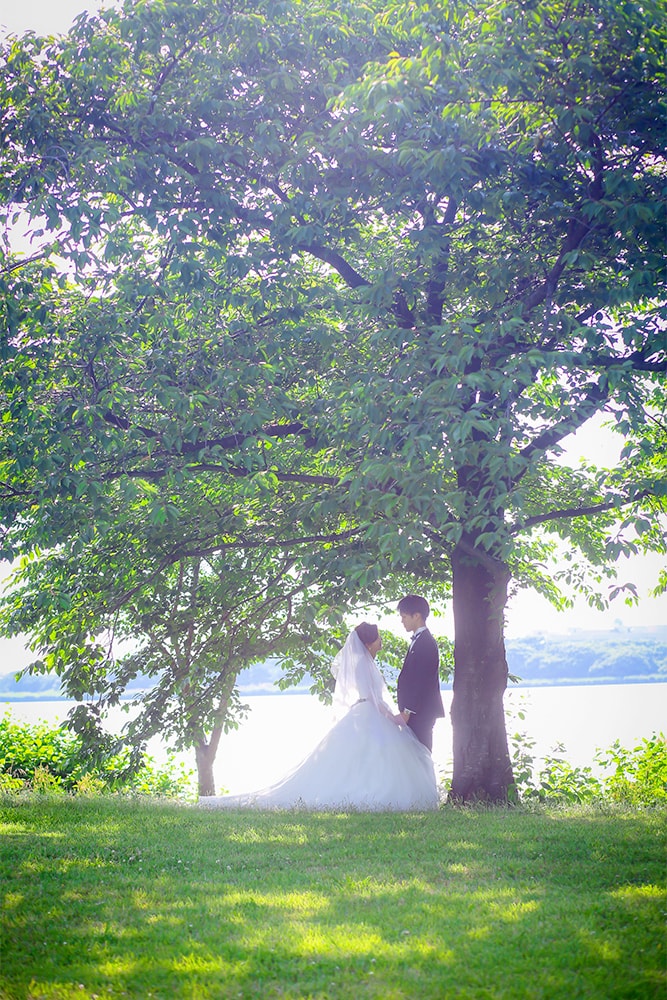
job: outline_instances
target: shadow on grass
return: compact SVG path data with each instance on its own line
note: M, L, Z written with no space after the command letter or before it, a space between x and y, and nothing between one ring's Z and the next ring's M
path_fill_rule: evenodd
M203 813L195 809L110 802L33 802L3 810L2 872L4 887L0 983L3 1000L125 996L140 998L306 997L559 998L662 1000L665 990L663 939L665 815L646 813L609 815L449 810L427 815Z

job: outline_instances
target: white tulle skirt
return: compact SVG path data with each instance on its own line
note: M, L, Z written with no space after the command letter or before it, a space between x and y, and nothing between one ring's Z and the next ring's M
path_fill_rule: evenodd
M336 809L363 811L421 811L436 809L440 799L431 755L407 727L399 727L390 719L380 713L371 702L360 702L354 706L326 735L309 756L281 781L266 788L246 794L199 798L202 807L217 808L289 809L327 810Z

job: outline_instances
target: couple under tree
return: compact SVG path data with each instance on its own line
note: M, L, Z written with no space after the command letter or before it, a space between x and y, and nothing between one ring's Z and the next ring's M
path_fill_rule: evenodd
M430 606L422 596L409 595L399 600L398 609L403 625L413 635L397 682L398 713L392 708L386 683L375 661L382 644L378 626L364 622L354 628L331 665L335 680L334 703L337 721L309 756L281 781L262 790L246 794L201 798L200 804L207 807L268 809L297 807L309 809L348 808L359 810L421 810L437 808L439 797L431 753L433 724L444 712L439 685L439 660L437 643L425 625Z

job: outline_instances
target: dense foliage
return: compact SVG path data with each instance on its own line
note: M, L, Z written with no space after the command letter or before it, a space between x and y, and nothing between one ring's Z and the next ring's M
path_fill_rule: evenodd
M561 604L572 586L605 603L619 554L664 547L667 452L665 445L664 203L665 23L661 2L619 5L611 0L512 0L503 4L258 2L236 5L220 0L127 3L122 9L82 18L65 39L17 39L3 51L0 200L8 217L26 217L42 246L29 260L7 253L2 280L3 341L0 503L4 554L30 557L1 627L10 633L28 625L43 656L76 689L105 693L110 670L97 640L115 614L140 627L131 597L150 602L156 579L190 557L214 561L233 551L287 554L302 584L321 596L320 613L294 630L307 649L311 632L357 603L394 599L403 584L441 596L451 587L455 620L453 797L504 799L513 782L502 704L507 678L502 616L510 587L534 586ZM563 440L592 417L604 413L626 442L617 468L569 467L560 461ZM566 563L560 579L551 562L565 541Z
M175 798L189 797L192 793L192 775L169 759L163 766L158 766L152 758L144 755L139 766L130 767L129 755L126 751L109 756L101 763L89 759L80 737L63 727L54 727L44 722L29 724L16 721L8 712L0 720L0 791L9 792L28 791L57 793L98 794L109 792Z

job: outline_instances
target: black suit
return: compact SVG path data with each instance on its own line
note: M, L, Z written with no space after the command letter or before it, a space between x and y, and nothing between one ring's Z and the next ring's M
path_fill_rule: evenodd
M411 643L398 679L397 695L399 711L409 710L410 714L407 723L419 740L430 750L432 749L432 731L436 719L444 716L444 709L440 692L439 671L439 655L436 641L426 628L416 636Z

